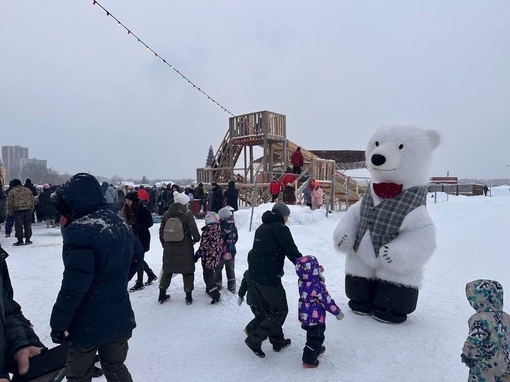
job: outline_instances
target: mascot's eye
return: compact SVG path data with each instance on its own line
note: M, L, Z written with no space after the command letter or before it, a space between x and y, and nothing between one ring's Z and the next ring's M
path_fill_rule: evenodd
M377 140L375 143L376 148L378 145L379 147L379 143Z
M399 147L400 150L403 149L404 145L402 144L400 144Z

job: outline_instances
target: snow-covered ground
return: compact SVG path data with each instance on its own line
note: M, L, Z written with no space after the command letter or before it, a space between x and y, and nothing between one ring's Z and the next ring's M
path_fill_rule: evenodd
M175 277L170 288L171 300L163 305L157 303L158 288L156 284L130 295L138 326L133 333L127 363L135 381L306 381L310 380L331 381L396 382L454 382L466 380L468 370L460 361L460 351L467 333L467 320L473 312L464 295L464 286L468 281L478 278L491 278L500 281L510 294L510 234L510 193L508 185L492 189L492 197L470 197L437 195L436 200L430 194L428 208L437 227L438 249L426 267L424 281L416 311L401 325L382 324L369 317L357 316L348 309L344 289L344 257L333 250L332 233L343 212L334 212L326 218L324 210L314 212L293 205L289 225L300 252L317 256L325 270L324 274L329 292L343 310L347 318L339 322L327 315L326 350L317 369L304 369L300 362L306 336L297 319L297 279L292 264L286 260L284 282L287 293L290 311L284 326L285 335L292 339L292 345L278 354L273 352L267 340L262 346L267 358L259 359L245 346L243 329L252 316L247 305L238 306L236 296L223 289L222 303L213 306L205 292L201 268L197 266L193 306L185 306L181 275ZM35 224L32 246L12 247L15 238L0 237L0 243L11 254L7 260L17 300L44 343L51 348L49 320L51 310L60 286L62 271L60 231ZM240 237L237 245L236 268L238 283L247 266L246 259L258 221L249 229L251 210L243 210L235 213ZM156 272L160 270L162 251L157 234L159 226L152 227L152 248L145 259ZM260 207L253 215L259 221L261 212L270 208L269 204ZM105 381L103 376L95 381Z

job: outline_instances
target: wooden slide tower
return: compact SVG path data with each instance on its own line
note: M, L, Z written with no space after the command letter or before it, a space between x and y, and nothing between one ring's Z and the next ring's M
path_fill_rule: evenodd
M302 173L295 183L296 196L299 196L311 178L320 182L325 194L329 194L332 184L334 192L332 201L337 200L351 204L359 199L364 192L364 188L359 186L356 182L343 174L342 170L349 169L362 168L364 164L364 151L310 151L288 140L286 132L286 116L268 111L260 111L229 118L229 128L218 149L210 166L197 169L197 181L209 185L213 180L224 187L230 180L236 180L236 186L240 191L240 198L248 204L258 204L266 201L269 197L269 184L274 176L280 177L290 163L290 156L297 147L301 147L301 151L304 157L304 164Z

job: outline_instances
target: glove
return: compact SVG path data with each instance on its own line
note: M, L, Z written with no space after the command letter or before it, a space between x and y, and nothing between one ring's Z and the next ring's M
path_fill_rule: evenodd
M343 313L340 311L338 315L335 316L335 318L339 321L343 319L345 317Z
M244 300L244 298L242 297L238 296L238 305L241 306Z
M461 354L461 360L466 366L470 367L470 368L474 366L474 361L466 356L467 355Z
M60 331L52 330L50 334L51 338L53 343L62 344L68 341L67 338L65 331Z
M199 250L197 250L194 255L194 259L195 263L198 262L198 261L201 257L201 252L200 254Z

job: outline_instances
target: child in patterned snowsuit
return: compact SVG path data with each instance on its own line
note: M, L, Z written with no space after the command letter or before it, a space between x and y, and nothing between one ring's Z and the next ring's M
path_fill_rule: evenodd
M223 248L223 236L217 213L210 211L205 216L205 225L202 229L201 242L198 250L201 260L204 282L206 285L206 291L212 299L211 304L214 304L220 301L220 297L221 295L215 281L215 270L219 265Z
M299 278L298 284L299 288L298 317L302 327L307 333L307 337L302 358L303 366L309 368L314 368L319 365L318 356L324 353L325 349L323 345L325 338L324 333L326 328L325 321L325 314L327 310L340 321L344 316L341 310L336 304L327 291L322 273L323 269L314 256L304 256L296 260L296 272Z
M235 245L238 239L238 232L232 215L230 211L231 207L227 206L222 208L218 212L219 220L223 235L223 251L219 265L215 271L215 277L217 286L221 289L222 287L222 276L223 266L225 268L227 279L227 287L230 292L235 293L236 289L235 263L236 247Z
M468 319L469 333L463 347L461 357L462 361L470 368L468 382L510 382L510 316L503 311L503 288L498 281L480 279L469 282L466 286L466 295L470 304L477 312Z

